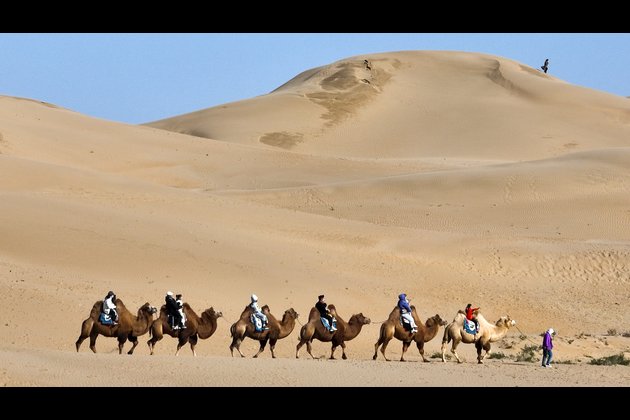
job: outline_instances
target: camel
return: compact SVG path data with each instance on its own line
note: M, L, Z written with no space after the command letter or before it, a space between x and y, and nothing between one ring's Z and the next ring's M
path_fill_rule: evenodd
M270 329L260 332L256 332L250 318L254 310L248 305L242 313L238 321L233 324L230 328L232 338L232 342L229 347L233 358L233 350L236 349L242 358L246 356L240 351L240 346L245 337L249 337L260 342L260 346L258 351L252 358L257 358L264 350L267 343L269 341L272 358L276 358L274 351L275 347L277 341L286 337L291 334L295 326L295 322L298 318L299 314L292 308L287 309L284 313L282 320L279 322L271 313L268 305L264 305L260 310L267 316L268 322L267 327Z
M400 361L405 361L404 355L413 340L416 342L419 352L422 357L424 362L428 362L424 355L424 344L434 338L438 334L439 327L448 324L437 314L432 317L428 318L424 325L420 322L415 306L411 305L412 315L418 326L418 332L414 334L404 329L400 322L400 308L397 306L393 309L388 318L381 326L379 339L375 344L375 352L372 360L377 360L378 347L382 345L381 351L386 361L390 361L384 354L390 340L395 338L403 342L402 352Z
M104 325L98 321L102 306L101 300L95 302L92 309L89 317L83 321L80 335L75 344L78 353L83 341L89 336L90 338L90 349L96 354L95 342L98 336L103 335L106 337L116 337L118 341L119 354L122 354L124 343L128 340L132 342L133 346L128 352L129 356L133 353L138 343L138 337L147 333L153 321L153 316L157 311L156 307L151 306L148 302L138 309L137 316L135 316L128 310L120 299L116 299L115 303L119 316L118 324L114 325Z
M197 315L188 303L184 303L183 308L186 318L185 329L181 330L173 330L168 323L166 305L163 305L160 310L160 316L152 324L149 333L152 338L146 342L150 349L150 354L153 355L156 343L161 340L165 334L178 339L178 343L175 357L188 340L194 356L196 356L195 347L199 338L206 339L213 335L217 328L217 319L222 316L222 312L216 312L212 307L202 312L201 317Z
M323 342L332 342L330 359L334 360L334 352L338 346L342 346L342 359L347 359L345 351L346 346L345 342L354 339L361 331L363 326L371 323L370 319L366 317L361 313L353 315L347 323L337 314L335 306L331 304L327 306L330 313L337 319L337 330L331 333L321 322L319 311L314 306L310 311L308 323L301 328L300 335L300 341L296 348L296 358L299 358L299 350L305 343L307 346L307 352L313 358L315 358L312 353L312 340L316 339Z
M476 316L479 323L479 332L476 336L465 332L463 325L465 318L465 313L460 310L454 319L445 329L441 348L442 356L442 361L446 362L445 355L447 343L453 341L451 352L456 358L458 363L462 362L456 352L456 348L460 342L467 343L474 343L476 347L478 356L477 359L479 364L483 364L483 359L490 353L491 347L491 343L499 340L504 337L512 326L516 325L516 321L511 319L509 315L503 316L493 325L486 320L482 315L475 311ZM486 351L482 357L482 349Z

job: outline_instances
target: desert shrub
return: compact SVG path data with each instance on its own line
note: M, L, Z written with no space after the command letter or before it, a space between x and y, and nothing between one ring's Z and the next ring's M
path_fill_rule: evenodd
M522 348L520 352L516 356L516 361L518 362L522 361L527 362L535 362L539 359L539 355L537 353L541 348L541 346L533 345L527 345Z
M501 352L493 352L495 353L491 353L488 357L490 359L500 359L509 358L509 356Z
M619 354L600 358L596 359L592 359L589 363L593 365L608 365L606 366L615 365L623 365L627 366L630 365L630 359L626 359L623 353Z
M618 334L616 329L612 328L610 329L608 329L607 334L610 336L617 336Z

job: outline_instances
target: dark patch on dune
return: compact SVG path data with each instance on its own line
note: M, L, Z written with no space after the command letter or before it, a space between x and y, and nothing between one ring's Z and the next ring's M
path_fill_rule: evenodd
M280 147L285 149L289 149L293 147L297 144L303 141L303 133L292 133L285 131L281 132L275 132L267 133L260 137L259 141L265 144L276 147Z
M393 75L386 71L378 62L387 61L396 69L401 65L398 60L370 60L371 66L367 69L363 59L349 61L344 61L330 66L322 70L321 74L325 76L320 83L321 91L304 94L307 98L313 102L326 108L327 112L322 115L323 119L327 120L326 126L332 126L352 116L358 108L366 104L381 91L383 87Z
M505 78L501 70L501 63L497 60L492 60L491 70L487 73L487 77L493 82L498 85L507 90L509 93L524 96L529 96L529 93L516 85L511 81L509 79Z

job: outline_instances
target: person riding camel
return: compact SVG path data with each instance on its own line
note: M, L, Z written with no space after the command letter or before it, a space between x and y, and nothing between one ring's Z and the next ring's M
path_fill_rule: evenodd
M111 319L111 320L115 326L118 322L118 315L115 304L116 296L113 291L109 291L105 298L104 297L102 308L102 312L106 315L106 319Z
M318 301L315 305L315 308L320 312L320 317L328 320L329 324L329 331L332 332L336 331L337 329L334 323L335 320L333 316L327 308L327 304L325 302L325 295L318 295Z
M181 329L185 329L186 320L186 316L184 311L183 306L182 294L177 294L176 297L176 301L175 299L178 308L178 312L180 316L181 321L180 325Z
M475 331L479 332L479 324L476 316L474 312L479 310L480 308L479 307L473 308L471 304L469 302L466 307L465 311L466 319L470 321L473 321L475 325Z
M406 293L399 294L398 306L401 312L401 318L407 321L407 323L412 327L411 332L412 334L417 332L417 326L413 317L412 313Z
M175 299L172 291L168 291L165 297L165 301L166 305L167 313L173 320L171 328L175 330L182 329L182 318L179 309L180 309Z
M263 313L262 312L258 305L258 298L256 294L252 294L251 297L251 302L249 306L252 308L253 312L253 316L257 318L261 321L262 327L265 330L269 330L268 324L268 320L267 316Z

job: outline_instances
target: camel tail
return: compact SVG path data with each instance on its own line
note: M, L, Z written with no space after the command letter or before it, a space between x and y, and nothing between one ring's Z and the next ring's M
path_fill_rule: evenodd
M443 337L442 344L450 343L451 339L451 337L449 333L449 329L450 325L448 325L445 329Z
M234 338L235 334L235 329L236 323L234 324L232 324L230 328L231 337Z

